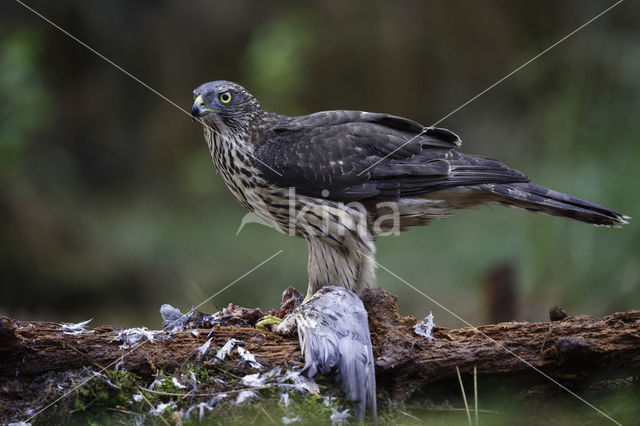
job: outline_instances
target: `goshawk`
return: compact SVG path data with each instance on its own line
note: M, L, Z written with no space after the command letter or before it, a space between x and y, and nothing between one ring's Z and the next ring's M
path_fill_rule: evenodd
M412 120L387 114L344 110L328 111L293 117L263 111L255 97L238 84L227 81L213 81L194 89L193 116L202 120L206 140L214 163L229 188L239 202L263 220L284 232L304 238L309 246L308 277L308 297L324 286L340 286L359 294L365 288L375 285L374 241L379 234L414 226L419 226L449 215L455 210L492 202L603 226L616 226L625 223L626 216L598 205L530 183L523 173L494 160L460 152L461 141L457 135L443 128L425 127Z

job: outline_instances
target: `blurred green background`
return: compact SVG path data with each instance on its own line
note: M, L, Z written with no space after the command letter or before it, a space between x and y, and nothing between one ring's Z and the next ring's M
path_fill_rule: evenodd
M280 249L284 252L215 298L218 307L231 303L266 309L278 306L282 289L290 285L306 290L306 243L258 225L248 225L236 236L244 211L216 175L199 126L186 115L18 4L7 0L0 7L0 313L21 319L76 321L94 317L94 324L160 327L159 305L170 302L184 311L213 294ZM303 114L326 109L357 109L393 113L430 125L609 6L611 1L388 1L258 2L240 1L78 2L28 1L38 11L189 111L194 87L216 78L238 81L255 94L265 109L288 114ZM627 1L440 124L457 132L463 138L465 151L497 158L526 173L537 183L593 201L632 216L639 217L640 145L640 6ZM640 232L636 221L620 229L605 229L495 206L462 212L447 220L378 241L379 262L475 325L493 319L488 315L492 271L502 267L513 272L498 293L513 293L509 317L516 320L544 320L551 305L562 304L569 313L598 315L640 307ZM456 328L463 324L380 268L378 283L397 295L402 313L422 317L433 309L437 324ZM200 309L216 310L211 302Z

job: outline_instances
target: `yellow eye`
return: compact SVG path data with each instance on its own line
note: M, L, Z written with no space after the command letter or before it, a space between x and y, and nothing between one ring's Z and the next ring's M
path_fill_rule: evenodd
M228 92L224 92L219 95L219 97L220 101L224 103L229 103L231 100L231 94Z

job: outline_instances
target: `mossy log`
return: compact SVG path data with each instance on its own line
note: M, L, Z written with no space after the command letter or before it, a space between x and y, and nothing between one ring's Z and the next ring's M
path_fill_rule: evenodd
M455 378L457 366L463 373L470 373L476 366L478 375L541 376L532 366L559 381L582 380L597 373L600 378L605 370L609 375L636 373L640 370L640 311L621 312L603 317L571 316L552 322L507 322L473 328L450 329L434 328L434 341L416 335L413 328L417 322L416 318L399 316L395 297L381 288L366 290L362 297L368 311L379 390L399 397L408 395L432 383ZM151 377L158 367L169 373L187 363L196 361L199 348L211 337L211 349L224 345L231 337L245 342L245 346L264 366L303 364L297 336L285 337L249 326L231 325L217 326L210 334L210 329L180 331L168 336L156 335L153 341L145 340L132 348L121 349L122 342L113 341L119 331L110 326L102 326L75 335L65 334L58 323L19 321L0 316L0 390L0 405L9 404L17 395L1 394L16 387L5 384L31 380L44 374L75 370L89 366L113 368L117 365L142 377ZM249 325L259 317L259 311L245 309ZM240 361L235 353L229 361Z

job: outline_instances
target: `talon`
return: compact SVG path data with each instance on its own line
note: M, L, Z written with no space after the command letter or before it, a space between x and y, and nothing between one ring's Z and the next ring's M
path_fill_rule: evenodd
M271 326L279 324L282 322L282 319L276 316L272 315L266 315L258 320L255 325L255 328L262 330L270 329L272 327Z

